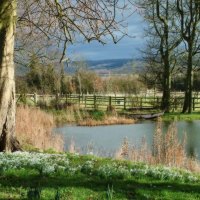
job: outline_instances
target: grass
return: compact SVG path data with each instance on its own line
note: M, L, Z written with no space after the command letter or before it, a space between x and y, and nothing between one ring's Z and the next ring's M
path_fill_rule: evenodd
M117 200L144 199L184 199L200 199L200 181L199 166L196 161L186 157L184 150L184 142L177 141L177 133L174 125L169 129L166 135L162 135L162 124L159 122L155 133L153 145L153 151L151 152L146 148L145 139L139 149L132 146L125 140L117 156L118 160L105 158L98 158L91 156L82 156L75 154L50 154L18 152L13 154L0 153L0 199L8 200L9 199L15 200L20 199L43 199L47 200L51 199L74 200L92 200L103 199L108 200L115 199ZM40 123L40 129L42 123L44 131L48 127L52 127L52 116L47 115L34 108L30 109L22 108L18 112L20 120L19 126L26 118L24 132L31 131L31 122L36 125ZM106 118L106 114L96 111L88 116L94 116L95 121L101 121ZM40 143L39 135L32 134ZM76 116L80 116L78 111L72 111ZM44 133L42 139L47 138ZM47 135L51 136L49 131ZM189 169L196 172L188 171ZM133 161L125 160L129 159Z
M194 112L190 114L186 113L176 112L172 112L170 113L166 113L162 116L162 120L165 121L177 121L184 120L189 121L196 120L200 120L200 112ZM137 110L133 111L122 111L118 113L124 115L125 115L129 116L127 115L134 114L145 114L158 113L162 111L158 110L148 110L140 111Z
M105 125L124 124L131 124L135 123L135 120L133 119L129 119L123 116L118 116L118 113L114 111L113 112L96 110L83 110L78 107L72 106L65 109L60 110L50 109L46 111L54 116L55 123L58 124L74 123L81 126L94 126Z
M61 124L72 123L81 125L86 126L110 125L117 124L128 124L133 123L136 121L130 119L129 115L134 113L135 114L144 114L157 113L161 111L159 110L142 110L144 111L138 110L130 111L124 110L111 112L100 110L90 110L82 109L77 105L68 105L68 106L63 103L58 104L60 105L59 109L55 109L55 105L54 105L47 107L42 108L47 112L53 115L55 123L61 125ZM172 112L170 113L165 113L162 117L163 121L186 120L190 121L195 120L200 120L200 112L194 112L191 114L185 114L178 112Z
M135 123L135 120L134 119L130 119L118 116L105 116L105 118L101 120L96 120L91 118L78 122L78 125L81 126L94 126L109 125L122 124L120 125L125 124L131 124Z
M28 176L21 176L19 181L15 176L11 176L12 180L18 182L15 184L11 184L8 178L5 182L1 188L0 193L1 199L25 199L27 191L27 189L25 189L29 183L31 182L27 180L33 179L34 183L31 185L38 187L38 183L40 183L39 185L42 189L41 195L41 199L55 199L56 193L56 188L59 187L60 199L66 200L70 199L77 200L89 200L108 199L106 194L108 182L98 179L94 177L89 177L85 175L81 175L74 177L60 177L44 178L40 178L36 176L26 175ZM167 200L174 199L181 200L196 199L196 200L200 198L199 188L199 184L188 184L176 183L165 181L158 181L146 178L147 179L139 180L133 178L125 181L123 180L118 180L113 183L114 193L112 199L126 200L127 199L139 199L143 200L148 199L163 199ZM7 188L6 185L10 185ZM49 180L51 183L50 185Z
M83 120L83 119L88 117L88 113L86 111L82 111L77 108L79 107L68 107L70 108L59 110L54 109L50 109L44 110L47 112L53 115L55 123L58 124L75 123L77 123L79 121Z
M1 173L0 180L0 199L27 199L27 195L32 191L41 191L38 199L86 200L109 199L123 200L134 199L167 199L186 199L200 199L200 193L199 189L200 185L200 179L199 174L194 174L186 171L162 167L163 166L153 167L143 164L134 163L127 161L119 161L111 159L106 159L87 156L81 156L73 154L35 154L19 153L21 154L1 155L1 161L5 155L8 162L10 160L8 167L6 168L4 163L4 169ZM46 173L41 173L39 165L48 167L52 161L57 170ZM20 164L15 168L16 158ZM38 162L33 163L33 161L29 163L29 158ZM44 163L40 162L37 158L38 157L43 160ZM67 163L63 161L67 159ZM27 156L27 161L24 160ZM174 174L178 175L175 178Z
M189 121L196 120L200 120L200 112L194 112L190 114L176 113L176 112L174 113L169 113L163 114L165 115L161 118L165 121L172 121L176 120L174 121L185 120Z

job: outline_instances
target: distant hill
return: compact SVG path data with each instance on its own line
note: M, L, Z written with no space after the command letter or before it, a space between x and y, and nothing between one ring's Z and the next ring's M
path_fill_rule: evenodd
M135 60L129 59L110 59L106 60L90 60L86 61L87 69L89 70L93 70L97 73L101 75L114 74L125 74L132 73L142 68L144 64L143 61L139 60L140 59ZM78 62L72 62L66 66L65 67L65 72L70 74L75 72L77 70L77 66L76 63L78 63L79 67L81 64L81 60L79 64Z
M142 60L136 59L135 60L129 59L109 59L105 60L91 60L85 61L85 66L88 70L92 70L99 74L101 76L106 76L110 74L126 74L133 73L139 70L141 70L144 65L144 63ZM71 74L75 73L75 72L77 69L77 65L80 66L82 65L82 61L73 61L68 64L68 66L66 63L64 68L66 73ZM28 67L18 66L16 68L16 75L19 76L24 76L28 71ZM60 69L61 68L57 69L60 70Z

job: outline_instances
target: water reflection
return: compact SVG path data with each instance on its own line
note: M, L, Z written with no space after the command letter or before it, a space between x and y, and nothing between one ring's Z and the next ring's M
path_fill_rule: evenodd
M142 137L146 137L145 138L150 149L153 141L153 135L155 131L156 127L156 122L149 121L145 121L137 124L129 125L121 125L93 127L88 127L66 126L60 127L55 129L56 132L61 134L64 136L65 144L65 148L67 149L69 148L71 139L73 138L74 142L81 152L86 153L94 153L100 156L110 156L114 154L119 148L124 138L127 137L130 144L138 145L141 143ZM200 160L200 121L196 120L197 121L182 121L176 122L177 129L180 140L184 139L185 134L187 139L186 146L186 151L188 155L192 156L196 155ZM163 125L163 131L165 134L167 130L171 123L166 121Z

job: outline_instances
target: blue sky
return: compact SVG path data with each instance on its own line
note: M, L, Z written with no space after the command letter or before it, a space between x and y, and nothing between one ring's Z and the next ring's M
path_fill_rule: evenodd
M143 32L145 25L142 18L139 14L135 13L130 17L128 24L128 28L129 34L134 36L134 38L124 37L119 43L115 44L114 45L111 41L104 45L94 41L90 43L74 44L75 45L69 47L68 50L68 54L72 59L81 58L87 60L99 60L110 59L131 58L136 58L140 57L140 53L139 49L142 49L145 45L145 43L144 32Z

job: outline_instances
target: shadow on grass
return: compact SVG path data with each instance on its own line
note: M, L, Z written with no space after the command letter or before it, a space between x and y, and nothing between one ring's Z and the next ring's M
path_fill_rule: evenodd
M27 189L31 187L37 187L39 186L44 189L52 189L61 188L59 189L66 188L85 188L94 191L95 193L106 192L108 185L113 185L114 191L115 191L115 195L119 196L123 199L157 199L153 197L148 197L140 191L145 191L145 193L150 194L154 194L158 195L162 200L162 191L165 191L167 193L181 194L183 195L188 194L192 196L194 195L198 199L200 199L200 184L189 184L161 181L154 180L150 178L146 178L139 180L133 177L129 180L109 180L102 179L98 177L92 176L88 176L83 174L79 174L74 176L64 176L44 177L34 175L20 176L12 175L0 177L0 188L7 188L11 187L14 188L18 188L22 187ZM6 198L9 199L15 199L13 198ZM191 199L196 199L195 197Z

